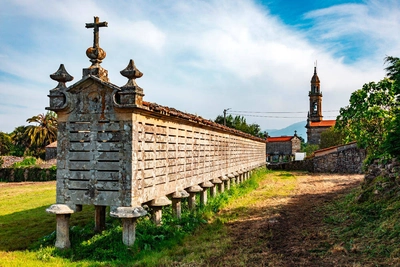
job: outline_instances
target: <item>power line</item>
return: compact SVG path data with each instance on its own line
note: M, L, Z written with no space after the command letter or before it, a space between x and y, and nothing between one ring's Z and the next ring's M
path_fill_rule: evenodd
M260 113L264 113L269 114L267 113L274 114L295 113L306 113L309 111L298 111L288 112L284 111L280 112L272 111L239 111L233 110L228 113L236 112L234 113L253 113L257 114ZM328 111L323 111L324 113L327 112L339 112L339 110L326 110Z
M259 115L246 114L234 113L229 112L228 114L232 115L236 115L250 117L256 117L273 118L305 118L305 116L275 116ZM335 118L338 116L325 116L323 117L331 118ZM288 113L290 113L289 111Z

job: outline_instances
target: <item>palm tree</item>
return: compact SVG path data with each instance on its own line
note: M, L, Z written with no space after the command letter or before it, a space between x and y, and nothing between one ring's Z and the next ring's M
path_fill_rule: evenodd
M47 145L57 140L57 118L56 120L57 115L53 111L49 111L45 114L40 114L27 119L27 122L31 123L35 123L38 125L31 125L27 126L24 135L26 139L29 143L30 149L32 152L36 151L37 153L41 153Z

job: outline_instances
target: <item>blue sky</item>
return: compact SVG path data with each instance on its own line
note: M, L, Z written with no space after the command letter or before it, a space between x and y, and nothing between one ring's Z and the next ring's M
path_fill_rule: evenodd
M110 25L100 30L100 46L108 53L101 66L109 71L110 82L122 87L127 81L119 73L128 63L131 58L135 60L136 65L145 75L136 81L144 90L146 100L211 119L222 113L223 109L229 108L233 111L272 112L297 112L277 115L291 118L269 118L270 113L254 113L265 117L246 117L249 123L259 123L263 129L283 128L295 122L305 120L308 109L308 91L315 61L317 61L323 96L324 119L333 119L340 107L347 105L350 94L367 82L381 80L384 76L383 60L386 55L400 56L400 0L324 1L269 0L161 1L108 1L104 0L64 1L3 0L0 12L0 131L11 132L16 126L27 125L26 119L43 112L48 104L47 94L57 84L48 77L57 70L60 63L64 64L68 72L75 78L71 85L82 77L82 69L91 66L85 52L93 43L92 29L85 29L85 23L92 22L95 15Z

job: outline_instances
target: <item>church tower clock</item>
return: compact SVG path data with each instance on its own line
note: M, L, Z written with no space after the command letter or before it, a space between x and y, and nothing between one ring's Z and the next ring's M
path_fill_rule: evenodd
M317 69L315 65L314 70L314 75L312 76L311 83L311 90L309 93L309 110L308 119L313 122L322 121L323 116L322 115L322 94L320 88L320 82L319 78L317 74Z

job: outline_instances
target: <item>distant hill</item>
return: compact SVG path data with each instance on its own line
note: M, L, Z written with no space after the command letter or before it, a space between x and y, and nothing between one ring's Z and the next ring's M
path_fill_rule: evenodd
M272 129L266 130L271 137L282 136L293 136L295 130L297 131L297 135L303 138L304 138L305 141L307 141L307 137L306 130L305 126L307 122L305 121L300 121L302 122L295 123L286 127L287 128L279 129Z

